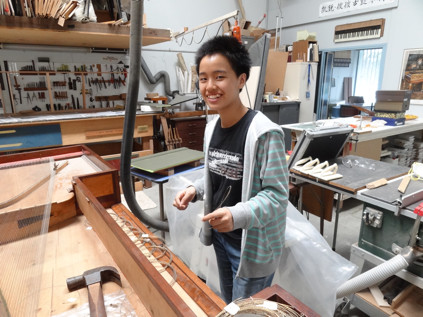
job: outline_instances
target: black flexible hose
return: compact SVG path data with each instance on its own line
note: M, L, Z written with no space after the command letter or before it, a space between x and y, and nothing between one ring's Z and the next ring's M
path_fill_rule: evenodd
M121 150L120 178L125 199L131 212L145 224L154 228L164 231L169 231L169 226L167 222L152 217L144 212L136 200L131 178L131 162L132 146L138 98L140 73L141 69L142 24L143 7L143 0L131 0L131 15L130 38L129 61L130 65L128 91L125 112L123 136Z

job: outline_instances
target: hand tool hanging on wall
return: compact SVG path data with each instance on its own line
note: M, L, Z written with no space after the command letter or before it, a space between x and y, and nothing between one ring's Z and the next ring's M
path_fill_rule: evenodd
M71 96L72 104L72 108L75 109L76 109L76 105L74 96L72 94Z
M14 95L11 88L12 88L12 84L10 80L10 76L6 75L7 83L9 88L8 91L11 105L12 111L13 114L15 112L14 105ZM4 68L6 72L9 71L8 63L5 59L4 64Z
M16 76L14 76L15 85L15 89L18 91L19 97L19 101L21 105L22 103L22 97L21 90L22 90L19 84L18 84Z
M107 0L107 5L110 19L113 20L115 20L114 11L114 1L112 0Z
M0 64L0 86L1 90L5 90L5 86L3 78L3 74L2 71L1 73L2 69Z
M84 15L84 16L81 20L82 23L88 23L90 20L89 13L91 2L90 0L85 0Z

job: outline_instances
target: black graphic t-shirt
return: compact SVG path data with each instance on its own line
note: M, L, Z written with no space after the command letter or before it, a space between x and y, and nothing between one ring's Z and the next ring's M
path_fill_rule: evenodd
M211 176L213 195L213 211L219 207L232 206L241 201L242 182L243 174L244 150L247 132L251 122L257 112L253 110L249 109L247 113L241 118L241 120L231 127L222 129L220 119L219 119L215 127L208 151L209 169ZM225 235L227 237L232 240L240 240L235 243L240 243L242 231L243 230L239 229Z

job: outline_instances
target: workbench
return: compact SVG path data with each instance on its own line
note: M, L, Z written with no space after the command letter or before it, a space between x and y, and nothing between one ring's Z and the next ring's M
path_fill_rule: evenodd
M78 144L88 144L115 141L121 141L123 132L124 111L101 111L103 112L72 113L47 115L12 117L8 117L0 118L0 132L2 136L0 140L0 152L9 152L40 148L49 147L66 146ZM134 138L153 137L153 115L138 113L135 121Z
M344 155L350 154L378 160L381 156L382 143L382 139L392 136L419 131L423 130L423 119L416 119L412 120L406 120L404 125L398 126L384 126L376 128L363 128L361 129L355 128L351 136L349 144L345 149ZM315 128L317 124L316 122L306 122L302 123L282 125L283 128L291 130L291 133L293 140L297 139L304 130ZM343 118L322 120L318 121L319 124L323 124L327 126L333 125L337 122L341 122L345 123L352 122L358 126L360 123L360 118ZM366 123L366 121L362 121L363 127Z
M116 158L116 154L120 153L120 143L122 139L125 111L97 111L70 113L34 115L30 116L14 116L0 117L0 154L33 149L47 148L80 144L87 144L97 153L107 160ZM154 120L162 116L172 118L200 118L204 120L205 111L188 111L169 113L145 113L137 111L133 135L135 140L142 140L133 147L133 153L137 156L149 155L154 153L152 138L157 131L154 130Z
M131 175L133 180L136 178L153 182L159 184L159 201L160 219L165 220L163 187L164 183L168 182L171 177L203 168L203 164L199 161L204 158L204 153L196 150L191 150L187 148L177 148L177 149L156 153L144 158L133 159L131 162ZM193 162L198 162L198 164L189 164Z
M330 190L338 194L338 198L336 202L335 213L335 221L332 247L335 251L339 217L339 213L341 208L341 199L339 199L339 195L345 195L359 199L361 197L356 195L358 191L365 188L367 184L382 178L391 179L407 174L409 169L408 167L399 166L371 159L364 159L361 157L351 155L343 157L339 157L329 162L330 165L337 162L338 168L337 173L341 174L344 177L329 181L324 181L316 177L303 173L291 168L290 172L290 176L294 179L294 183L298 183L298 181L307 183ZM348 161L352 161L356 160L361 162L365 162L366 167L355 166L349 167L343 163ZM300 200L298 204L298 208L301 212L302 207L301 194L302 188L300 183Z

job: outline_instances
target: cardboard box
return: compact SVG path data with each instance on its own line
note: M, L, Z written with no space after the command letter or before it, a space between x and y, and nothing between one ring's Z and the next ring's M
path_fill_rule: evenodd
M274 93L279 89L281 91L283 90L286 70L288 58L288 52L277 51L273 50L269 50L265 79L266 91L270 91Z
M412 92L409 90L376 90L376 96L375 111L396 111L403 112L409 109L411 94Z

